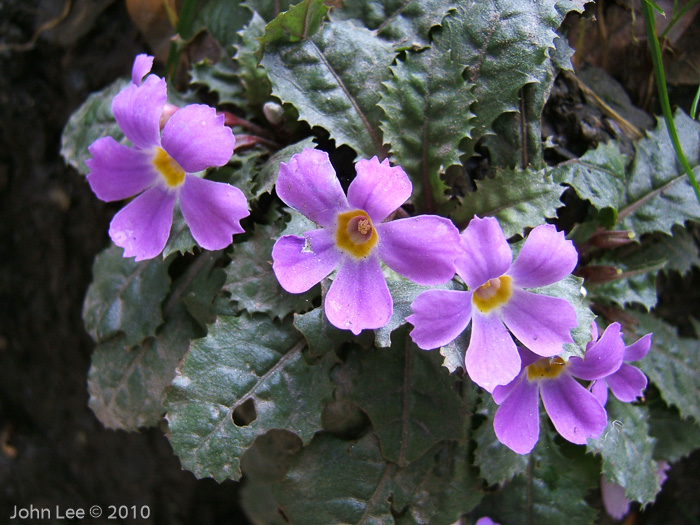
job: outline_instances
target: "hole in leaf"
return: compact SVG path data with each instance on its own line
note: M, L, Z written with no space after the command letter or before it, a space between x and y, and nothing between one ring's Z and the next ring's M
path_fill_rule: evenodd
M249 425L256 420L257 416L254 399L250 398L233 410L232 416L232 420L235 425L240 427L244 427Z

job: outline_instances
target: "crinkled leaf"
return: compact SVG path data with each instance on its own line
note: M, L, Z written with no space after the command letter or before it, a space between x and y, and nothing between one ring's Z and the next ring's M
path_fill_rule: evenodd
M516 477L497 492L487 495L478 510L480 515L489 515L496 523L509 524L521 524L526 515L528 522L540 525L593 525L597 513L585 500L590 489L598 485L599 477L598 472L590 468L591 457L575 458L564 456L554 442L548 426L542 425L539 441L530 456L526 471Z
M630 269L631 275L627 276L599 285L589 287L591 294L591 299L597 302L615 303L621 306L625 306L634 303L642 305L648 311L655 306L658 299L656 289L656 278L658 270L662 268L663 263L660 265L655 265L645 268ZM622 275L628 272L623 271Z
M354 148L360 156L368 158L383 152L381 133L378 127L383 112L377 105L381 97L381 85L390 75L389 67L394 57L391 47L368 31L357 27L348 22L331 22L323 25L319 32L312 37L301 42L275 47L266 51L261 62L268 74L273 86L273 93L284 103L290 103L297 109L300 119L308 122L312 126L319 126L328 130L337 145L346 144Z
M674 224L682 224L687 220L700 221L700 204L696 199L692 188L683 169L678 161L665 125L661 119L656 128L636 144L636 155L627 178L624 199L619 211L619 228L634 230L638 235L656 231L670 233ZM674 119L680 141L687 159L695 173L700 173L700 123L693 120L679 110Z
M292 523L452 523L474 506L482 495L477 483L465 462L466 450L452 444L435 447L420 459L403 469L383 460L375 435L370 433L356 441L344 441L327 434L318 434L310 444L294 457L287 476L282 483L272 486L284 516Z
M220 252L201 253L192 263L183 276L184 282L178 282L177 289L183 289L182 301L190 315L199 323L200 327L206 330L207 325L213 322L217 313L216 308L216 300L219 296L225 280L225 271L218 266Z
M574 52L565 38L557 37L554 41L554 48L551 52L551 58L546 60L541 67L534 69L531 74L536 80L525 85L520 89L518 111L505 113L497 117L492 126L493 134L487 134L482 139L481 145L489 151L489 157L493 166L524 169L528 167L544 168L544 149L541 118L544 107L549 97L554 81L561 69L571 69L571 58Z
M169 237L165 247L162 253L163 260L174 253L183 254L193 254L196 246L198 246L191 234L190 230L182 214L178 203L175 208L173 216L173 222L171 228Z
M412 47L424 47L430 44L429 37L430 29L440 24L445 15L454 5L454 0L369 0L345 2L342 8L332 12L332 19L355 20L374 31L381 37L387 39L397 49Z
M315 357L320 356L324 354L338 349L342 344L355 341L356 339L350 331L337 328L329 322L321 306L312 310L304 314L294 314L294 325L305 337L310 354ZM360 336L366 338L367 331Z
M298 219L285 224L281 220L269 225L256 224L255 230L245 243L236 243L231 262L226 268L226 279L223 289L230 294L231 301L237 302L239 308L251 312L262 312L274 317L283 318L293 312L302 312L311 309L313 299L320 294L319 286L315 286L307 292L299 294L289 293L281 287L272 269L272 249L275 243L281 236L292 233L299 234L300 223L305 225L309 222ZM316 228L313 224L307 230Z
M546 217L556 217L556 210L561 204L559 199L564 189L541 171L533 170L522 171L497 170L495 178L489 177L477 183L477 191L464 196L460 205L450 212L450 216L458 223L466 222L474 216L496 216L507 238L516 234L522 234L525 228L533 227L545 223Z
M182 307L178 307L172 312L164 326L155 337L149 337L136 346L126 345L124 335L98 344L92 355L92 362L88 376L89 406L103 425L108 428L135 431L139 428L157 425L161 420L165 411L164 405L165 391L174 377L177 364L189 347L190 338L195 336L195 326Z
M456 9L448 14L442 22L442 45L452 53L454 62L464 67L464 74L466 81L475 85L474 95L477 101L472 109L476 115L472 137L467 146L467 151L472 152L477 140L489 131L496 118L504 112L518 111L518 92L525 84L538 82L542 76L539 69L549 67L546 63L557 36L556 32L568 11L583 11L584 0L547 0L536 2L525 2L518 0L470 0L456 3Z
M476 449L474 455L474 465L479 468L479 473L489 485L500 484L510 480L516 475L525 473L528 465L528 456L515 453L499 441L495 434L493 426L493 419L498 408L490 396L484 396L480 406L479 414L484 414L487 418L475 431L473 437L476 443Z
M659 400L649 404L649 423L650 435L656 439L656 445L654 449L654 459L674 462L686 456L698 448L700 441L700 424L696 421L681 418L677 410L670 408Z
M219 43L225 49L226 54L230 55L238 38L237 32L248 22L251 16L251 10L242 2L238 0L208 0L198 11L193 22L193 27L206 29Z
M413 344L406 330L401 330L395 335L392 347L385 349L370 349L368 355L362 355L360 373L353 378L354 389L347 397L366 412L380 440L384 458L401 466L405 466L418 458L439 441L464 439L464 425L466 410L455 388L455 379L441 366L442 360L438 352L423 351Z
M644 239L639 251L639 256L649 260L655 257L662 257L665 263L661 271L666 272L674 270L682 274L686 273L696 266L700 266L700 256L698 252L698 248L692 235L683 227L678 225L674 225L671 231L671 235L656 233L649 237Z
M576 356L583 357L588 342L591 341L591 325L595 318L595 314L591 311L586 300L582 292L583 279L571 275L560 281L543 287L530 289L533 292L565 299L575 308L577 319L577 327L570 332L575 343L565 343L562 357Z
M275 42L297 42L305 39L315 34L319 27L328 10L323 0L303 0L277 16L269 23L265 27L265 32L263 36L259 38L260 43L263 47L267 44Z
M646 357L639 362L638 366L643 371L659 390L663 399L670 405L676 406L679 410L682 418L693 417L696 421L700 421L700 390L697 386L697 381L700 376L700 340L693 338L687 338L678 336L676 329L662 320L657 319L651 315L632 311L628 312L640 323L634 327L639 337L653 331L652 346Z
M258 39L265 33L265 22L256 11L248 24L239 32L240 42L237 46L235 60L238 65L238 72L241 84L243 85L248 102L252 106L261 105L269 99L271 91L271 85L265 69L259 66L259 53L261 45Z
M333 390L327 367L320 365L308 365L301 351L305 345L303 338L289 323L282 324L263 315L242 315L238 317L219 316L214 324L210 326L208 336L193 342L168 391L166 403L171 443L183 466L200 478L210 476L218 481L240 478L240 458L256 438L274 428L285 429L298 435L304 442L308 442L314 433L321 430L321 409ZM249 417L234 422L240 412Z
M77 111L73 113L64 128L62 136L61 153L66 162L83 175L87 175L89 171L85 161L91 157L88 148L95 140L105 136L111 136L120 142L125 138L114 118L111 107L114 96L131 82L126 79L118 79L103 90L90 95Z
M413 198L418 206L430 211L447 200L447 187L440 177L450 166L460 164L459 142L470 134L472 115L469 108L474 101L470 86L463 81L460 67L453 62L448 52L433 47L420 53L409 53L404 61L400 61L390 69L394 75L384 84L386 88L379 103L386 113L386 117L381 124L385 143L390 144L393 160L405 170L413 182Z
M629 161L614 142L600 144L596 149L587 152L580 158L565 162L555 167L551 173L556 182L571 185L581 199L589 200L596 209L611 208L616 213L624 193L626 165Z
M459 336L449 343L439 349L440 354L444 357L443 366L447 368L450 373L454 373L459 369L465 370L465 359L466 351L469 345L471 330L471 325L465 330Z
M137 262L132 258L123 258L123 249L113 245L96 256L93 268L94 280L88 289L83 306L83 318L86 330L96 342L103 342L119 334L124 334L123 345L134 346L149 336L155 335L157 329L163 322L161 304L170 290L170 278L168 274L168 268L172 260L163 260L159 258Z
M656 464L652 457L655 439L649 436L648 413L646 407L621 402L611 396L606 405L608 416L608 424L602 435L596 439L590 439L587 446L590 451L600 454L603 460L602 471L608 480L625 488L625 494L629 499L643 503L653 502L656 494L661 488L656 473Z
M208 58L194 64L190 70L191 80L191 84L195 86L200 85L206 87L209 91L218 94L218 104L232 104L242 107L245 105L244 90L239 77L234 67L233 61L225 57L213 64Z

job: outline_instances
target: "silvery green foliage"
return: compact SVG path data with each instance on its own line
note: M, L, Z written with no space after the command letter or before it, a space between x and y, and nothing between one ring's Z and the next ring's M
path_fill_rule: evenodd
M686 272L698 265L697 245L685 227L700 220L700 208L672 150L662 122L637 143L631 158L612 141L558 166L544 166L539 117L557 72L570 68L571 51L558 31L566 13L582 10L583 1L547 0L360 0L326 3L320 1L208 0L197 14L195 27L209 31L231 59L193 64L189 99L202 87L247 119L261 124L273 108L275 121L262 124L265 141L246 151L237 151L228 165L205 176L241 187L253 210L244 234L223 252L200 252L177 216L164 257L135 263L113 245L97 256L83 312L86 328L97 344L88 379L91 407L104 426L132 431L167 420L169 438L184 467L199 477L239 480L246 473L244 507L258 523L454 523L462 514L487 515L503 525L520 523L525 514L538 523L592 524L597 516L586 495L602 473L624 487L627 497L648 504L659 490L652 461L679 459L697 447L700 418L697 379L700 375L697 338L679 337L674 327L644 310L655 306L657 272ZM277 170L297 152L330 139L336 147L349 146L358 158L385 157L404 168L415 187L408 211L432 211L451 217L461 229L475 215L497 217L507 237L517 242L534 227L562 216L564 191L573 192L586 217L570 231L581 255L579 274L539 292L568 299L576 308L579 324L565 355L584 355L595 304L600 312L636 304L635 322L625 329L630 341L653 330L655 344L640 365L659 395L630 405L609 400L609 427L586 447L561 448L549 421L543 416L539 444L529 457L515 454L497 441L492 425L496 404L464 375L463 362L470 331L440 350L421 351L412 342L404 319L422 288L387 271L396 310L387 327L356 337L329 324L321 308L327 282L300 296L286 294L273 276L270 251L277 237L314 228L273 196ZM110 113L111 99L126 82L122 79L86 100L65 128L61 153L83 175L90 143L106 133L124 141ZM679 111L675 120L691 167L700 167L700 125ZM479 142L492 154L487 178L471 182L464 166ZM629 232L623 246L594 242L611 231ZM457 279L444 287L464 289ZM235 127L235 135L252 133Z

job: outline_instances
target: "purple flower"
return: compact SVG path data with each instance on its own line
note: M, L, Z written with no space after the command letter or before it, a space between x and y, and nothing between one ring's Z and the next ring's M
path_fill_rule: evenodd
M520 358L515 344L508 330L525 346L540 356L551 357L561 353L563 343L572 342L570 330L578 325L575 310L565 299L535 294L524 290L554 283L566 277L576 266L578 257L574 245L551 225L541 225L532 230L516 260L512 263L512 252L496 218L474 217L461 235L463 254L455 263L457 273L469 287L469 291L432 290L423 293L412 304L413 314L406 319L415 326L410 335L420 348L429 349L443 346L453 340L472 323L471 337L465 358L466 370L472 380L491 393L496 386L509 383L521 371Z
M89 147L92 158L86 162L90 170L87 180L98 198L105 201L116 201L139 195L114 216L109 229L110 236L115 244L125 249L124 257L136 256L136 261L156 257L165 247L173 221L173 211L178 197L182 213L196 242L207 250L223 249L231 243L233 234L244 232L238 221L249 214L246 199L239 189L227 184L205 180L191 174L212 167L222 166L230 160L235 143L233 134L213 108L203 105L190 105L176 111L165 124L161 135L159 123L167 98L166 80L153 75L143 78L151 69L154 58L143 54L136 57L132 71L132 83L115 96L112 105L113 114L123 133L132 143L132 148L121 144L111 137L100 138Z
M494 401L500 405L494 418L494 429L498 440L519 454L528 454L534 447L539 437L539 400L540 396L547 412L558 433L567 440L576 444L585 444L588 438L597 438L607 425L607 414L599 400L575 379L594 380L607 376L617 370L621 365L624 353L624 344L620 336L620 325L614 322L606 330L600 339L588 348L584 359L573 357L567 362L558 357L553 359L542 358L525 349L520 349L523 368L517 378L508 385L497 387L493 393Z
M474 525L499 525L499 524L495 522L490 518L485 516L476 521L478 522Z
M356 162L357 176L349 186L346 198L327 154L320 150L307 149L291 158L288 164L282 163L276 186L277 194L286 204L302 213L322 228L306 232L302 236L288 235L277 240L272 251L274 272L282 287L290 293L302 293L339 268L325 299L325 314L334 326L359 334L361 330L379 328L389 322L394 305L382 271L380 260L400 274L420 284L433 285L444 283L454 276L454 261L458 254L459 232L449 220L435 216L421 216L382 222L408 199L413 189L408 177L400 167L391 167L387 159L380 163L376 157Z
M647 379L644 373L637 368L625 363L641 360L649 352L651 345L652 333L645 335L630 346L625 347L623 363L617 371L610 375L594 382L591 387L591 391L599 400L604 407L607 402L609 387L615 397L622 402L632 402L643 395L643 392L647 385ZM597 339L597 328L594 323L593 330L593 341Z

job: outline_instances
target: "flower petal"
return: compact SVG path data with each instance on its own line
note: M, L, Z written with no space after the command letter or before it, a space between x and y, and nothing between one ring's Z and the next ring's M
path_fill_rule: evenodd
M500 319L495 315L481 315L474 310L472 316L472 328L470 341L465 358L466 370L471 379L480 386L491 393L496 386L509 384L521 372L521 360L514 341Z
M410 197L412 190L412 185L408 177L402 168L398 166L391 167L387 158L380 163L376 156L369 160L361 160L356 163L355 167L357 174L348 188L348 201L351 206L366 211L372 220L377 223L384 220Z
M391 317L393 309L393 302L384 276L378 258L374 257L369 257L365 259L355 259L348 256L342 263L332 284L325 298L325 310L328 320L337 328L351 330L356 336L364 329L375 329L386 325Z
M566 373L562 373L558 378L540 381L540 391L543 403L548 414L558 433L567 440L576 444L586 444L587 438L598 438L605 428L607 423L607 413L595 396Z
M644 336L634 343L627 347L625 349L624 361L631 362L638 361L645 357L651 348L652 335L651 333Z
M150 148L160 145L160 117L167 99L167 89L165 80L154 75L149 75L143 83L139 86L132 84L120 91L114 98L112 104L112 111L119 126L126 136L136 148Z
M132 83L137 86L141 85L143 77L147 75L151 71L154 61L154 57L146 54L140 54L135 57L134 63L132 69Z
M517 380L517 384L510 394L499 407L495 415L493 424L495 433L499 441L515 452L521 454L527 454L532 451L538 440L539 432L539 397L537 384L528 381L523 373Z
M180 205L183 216L191 231L193 237L200 246L208 250L217 250L225 248L231 244L233 235L245 232L238 221L249 215L247 200L241 190L231 185L202 179L192 175L187 175L180 192Z
M289 206L297 210L317 224L330 228L335 228L337 213L349 210L349 205L334 169L326 152L307 148L302 153L293 155L288 164L281 163L276 188L278 196Z
M122 145L110 136L97 139L88 149L93 157L85 162L90 170L87 179L91 188L98 198L106 202L121 200L136 195L154 184L158 179L158 173L153 164L153 153L148 150L139 150Z
M153 258L162 252L168 239L173 218L173 211L177 197L176 192L165 190L161 185L156 185L138 196L115 215L110 224L109 234L114 244L125 249L124 257L136 256L136 261Z
M224 125L224 116L216 113L215 109L206 105L194 104L180 109L172 115L163 128L162 139L162 146L173 159L177 161L186 172L192 173L204 170L209 167L216 167L225 165L231 158L235 144L235 139L230 128Z
M603 407L606 405L608 397L608 387L606 378L594 381L590 388L591 393L595 396Z
M510 394L514 388L518 385L518 378L506 385L497 386L492 392L492 396L495 403L500 405ZM537 355L522 347L518 347L518 351L521 359L521 371L541 358Z
M411 280L422 285L436 285L444 283L454 277L455 271L454 260L461 253L459 243L459 232L450 220L435 216L424 215L382 223L376 226L379 239L378 254L380 259L392 269Z
M618 400L625 402L633 402L639 397L643 397L643 392L647 385L647 379L644 373L635 367L627 364L623 364L618 371L606 378L609 388Z
M457 272L471 289L477 288L493 278L499 277L507 272L512 260L512 253L497 219L492 217L480 218L475 216L461 235L461 244L464 255L456 260L456 268Z
M272 250L273 270L281 286L290 293L301 293L308 290L332 272L340 262L342 256L335 246L334 238L326 230L320 229L306 232L303 237L292 235L286 235L277 240Z
M558 282L572 272L578 262L578 254L572 242L566 239L563 232L558 232L554 225L545 224L535 227L528 236L521 251L508 272L517 286L524 288L538 287Z
M468 292L453 290L429 290L419 295L411 306L413 313L405 319L415 327L410 334L414 342L421 348L426 350L440 347L449 343L465 330L471 319L471 300L472 292Z
M575 310L565 299L541 295L521 290L514 289L511 298L500 310L500 315L506 325L522 344L535 353L544 357L550 357L560 354L563 350L562 345L567 342L573 342L569 331L577 326L577 322Z
M624 344L620 332L620 324L616 322L608 326L598 341L587 348L584 358L576 357L572 357L569 361L568 370L575 377L586 380L597 380L608 376L619 369L623 359L624 353Z
M616 520L621 520L629 512L630 500L626 498L624 488L618 484L608 481L605 475L602 473L601 480L601 495L605 509L609 516L610 516Z

